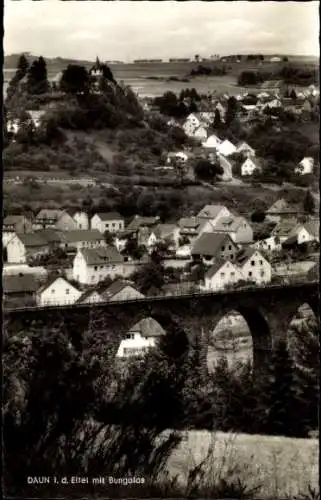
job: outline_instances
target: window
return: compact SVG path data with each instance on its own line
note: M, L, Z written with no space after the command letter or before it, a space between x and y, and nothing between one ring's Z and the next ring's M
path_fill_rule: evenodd
M97 271L98 267L99 266L94 266L94 270Z
M262 270L260 273L260 274L262 278L265 274L266 273Z
M51 292L52 294L55 293L55 289L51 289Z
M271 245L268 245L268 250L271 250Z
M254 266L255 265L255 261L253 259L251 262L251 266Z
M224 278L225 277L225 273L223 272L221 272L220 275L221 278Z
M70 290L68 287L66 290L66 295L69 295L70 294Z
M221 248L222 251L225 251L225 247L224 244Z
M235 272L231 272L231 277L235 277Z
M232 246L230 244L228 247L229 250L232 250Z
M263 266L263 261L262 260L259 261L261 266L262 264Z
M249 277L253 276L252 275L252 271L249 271L248 274Z
M115 223L112 223L112 227L114 228L115 227Z

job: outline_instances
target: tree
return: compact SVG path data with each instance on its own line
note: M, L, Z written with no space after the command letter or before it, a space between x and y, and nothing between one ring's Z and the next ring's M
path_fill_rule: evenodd
M140 245L138 245L137 237L133 235L130 235L127 240L126 243L125 248L123 253L128 256L129 256L135 260L137 260L141 259L144 254L146 250L144 246Z
M302 427L299 398L300 398L300 390L295 375L295 369L287 348L286 341L280 341L274 350L271 361L270 366L266 368L267 372L263 380L263 385L258 389L259 399L262 405L263 401L263 413L261 413L262 422L263 426L262 430L268 434L295 437L303 437L305 432Z
M23 53L19 58L18 61L16 75L15 74L16 79L20 81L22 79L26 76L29 66L28 60L27 59Z
M89 87L89 75L85 67L80 65L75 65L71 64L64 70L60 82L60 86L61 90L67 93L73 94L77 94L86 93Z
M304 199L303 204L304 211L309 214L314 214L315 210L315 202L313 196L309 190L308 190Z
M207 160L201 158L195 166L194 169L195 174L198 179L206 181L216 180L217 176L222 175L223 173L223 169L218 164L214 164Z
M27 89L30 94L40 94L44 93L48 91L49 85L47 75L47 69L45 60L41 55L38 59L34 60L30 67L28 71L27 78Z
M251 218L252 222L259 223L265 222L264 221L266 216L265 212L260 210L256 210L252 215Z
M222 122L220 113L218 109L215 109L215 114L213 124L213 128L216 130L220 130L222 126Z
M237 114L238 107L238 104L237 99L233 96L232 96L228 99L227 104L227 108L225 118L225 122L228 127L235 119Z
M150 295L155 294L155 295L159 294L164 284L164 273L162 265L159 263L150 262L145 265L141 266L132 276L132 280L136 283L141 293Z

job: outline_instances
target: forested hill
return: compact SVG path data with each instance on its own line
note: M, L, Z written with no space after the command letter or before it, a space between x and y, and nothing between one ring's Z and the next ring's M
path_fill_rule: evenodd
M61 58L61 57L54 58L46 58L47 70L51 72L57 71L58 73L62 68L66 68L70 64L76 64L84 66L87 68L93 65L94 61L81 60ZM21 53L17 54L12 54L4 56L4 70L9 69L15 69L17 66L18 60L21 55ZM28 53L24 53L30 65L33 61L39 57L39 56Z

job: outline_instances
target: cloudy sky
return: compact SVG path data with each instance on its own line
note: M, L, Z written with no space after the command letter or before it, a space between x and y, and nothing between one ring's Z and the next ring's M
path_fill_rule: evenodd
M98 55L105 60L118 59L128 61L137 58L193 57L196 53L201 55L256 52L307 55L319 55L319 1L301 2L214 2L147 2L143 1L89 2L50 0L39 1L23 0L17 1L5 0L4 39L5 54L28 52L49 57L64 57L93 60Z

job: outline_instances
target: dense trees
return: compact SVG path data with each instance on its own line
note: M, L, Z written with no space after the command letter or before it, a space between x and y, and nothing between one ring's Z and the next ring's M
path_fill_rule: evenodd
M303 208L306 213L310 214L314 214L315 210L315 202L313 196L309 190L307 190L306 195L303 202Z
M60 88L65 92L73 94L83 93L89 90L89 75L85 67L78 65L68 65L66 69L63 72L60 82Z
M45 60L41 55L38 59L34 60L29 69L27 75L27 89L30 94L42 94L48 91L49 86L47 74L47 68Z
M217 163L213 163L209 161L204 159L205 160L202 159L197 162L194 168L194 171L197 178L201 180L208 181L214 181L216 180L218 176L223 174L223 170L221 166Z

